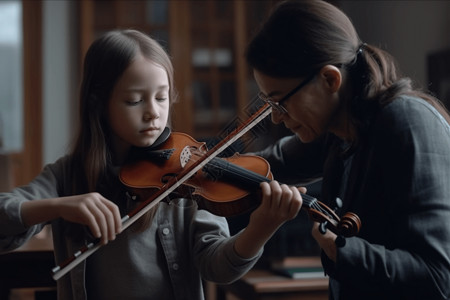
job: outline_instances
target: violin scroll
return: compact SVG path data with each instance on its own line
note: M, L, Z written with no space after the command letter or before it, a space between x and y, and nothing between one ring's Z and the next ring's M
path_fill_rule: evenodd
M341 219L339 223L339 226L341 233L344 237L348 237L355 236L359 231L361 227L361 221L357 214L351 212L347 212Z
M319 230L324 234L327 228L334 233L345 237L349 237L357 235L361 227L361 221L359 217L355 214L351 212L348 212L341 218L330 208L321 202L311 197L305 197L305 195L302 195L304 202L304 206L307 210L309 216L312 220L321 224Z

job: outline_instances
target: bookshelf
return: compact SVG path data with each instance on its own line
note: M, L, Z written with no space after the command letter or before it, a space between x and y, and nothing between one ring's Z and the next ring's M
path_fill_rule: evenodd
M134 28L145 32L159 41L168 51L172 58L175 70L175 81L179 94L179 103L174 104L173 117L173 129L184 132L199 140L217 136L232 120L246 118L246 108L257 91L250 71L244 59L245 46L252 32L269 12L275 0L251 1L190 0L182 1L129 1L115 0L109 1L85 0L79 2L80 66L85 53L92 41L104 32L113 29Z

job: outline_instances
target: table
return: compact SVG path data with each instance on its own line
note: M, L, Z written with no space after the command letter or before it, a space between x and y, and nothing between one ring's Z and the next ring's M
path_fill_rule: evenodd
M239 280L229 285L217 285L217 300L223 300L227 299L227 294L231 294L243 300L296 300L300 299L305 300L328 300L328 277L301 279L294 279L274 273L267 268L263 269L256 268L251 270Z
M43 287L55 289L56 284L51 275L51 270L54 266L54 262L53 247L49 228L45 228L43 232L33 238L27 243L21 247L11 252L0 255L0 299L8 299L10 294L11 289L22 288L34 288Z

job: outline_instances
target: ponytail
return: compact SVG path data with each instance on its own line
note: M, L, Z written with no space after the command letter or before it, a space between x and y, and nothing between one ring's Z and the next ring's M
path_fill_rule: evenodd
M391 102L401 95L408 95L424 99L439 111L450 125L450 117L448 112L441 102L430 94L414 88L410 78L401 76L397 63L393 57L385 51L372 45L362 44L357 51L356 58L353 66L350 67L350 76L355 93L350 102L351 114L356 124L367 123L377 110ZM363 109L367 113L361 113Z

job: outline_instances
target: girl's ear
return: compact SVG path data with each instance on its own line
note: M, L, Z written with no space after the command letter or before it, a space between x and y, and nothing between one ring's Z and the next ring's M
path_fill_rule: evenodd
M331 93L333 93L338 92L342 82L342 75L340 71L336 66L330 65L326 65L319 71L319 75L321 79L322 79L326 89Z

